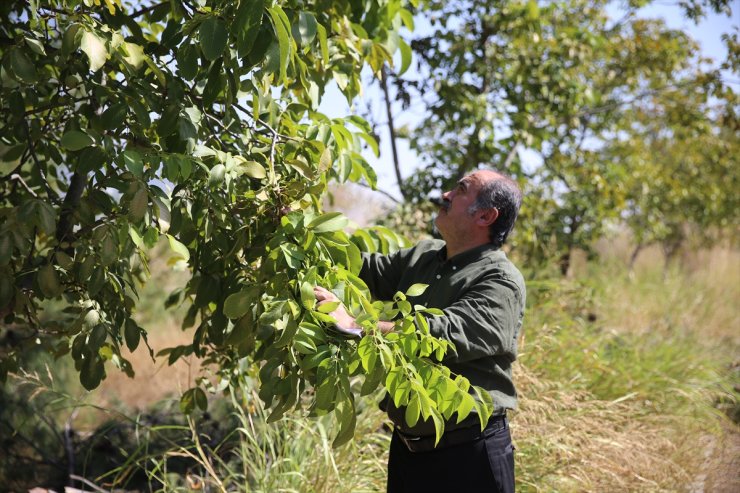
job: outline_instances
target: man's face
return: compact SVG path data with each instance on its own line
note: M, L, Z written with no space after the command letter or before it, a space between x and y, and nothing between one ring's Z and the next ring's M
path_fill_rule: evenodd
M452 235L462 234L466 230L473 227L474 217L468 212L470 207L475 203L482 182L476 172L460 180L454 189L443 194L443 203L435 220L435 223L443 238L448 238Z

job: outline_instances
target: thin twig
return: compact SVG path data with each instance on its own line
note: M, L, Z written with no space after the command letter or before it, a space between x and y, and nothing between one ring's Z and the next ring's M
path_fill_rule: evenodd
M518 148L520 143L516 142L515 142L508 154L503 164L503 169L506 170L508 169L517 153Z
M88 97L79 98L72 101L66 101L51 103L41 106L27 110L23 115L28 116L47 110L51 110L60 107L68 106L91 99L92 99L92 96L86 96Z
M69 477L74 480L79 481L85 484L90 487L94 490L101 493L110 493L110 490L106 490L96 485L87 479L83 477L79 476L75 474L70 474Z
M356 184L360 186L381 194L385 196L394 202L394 203L399 204L403 203L403 201L399 200L386 191L379 189L374 189L368 184L361 182L353 182Z
M49 199L52 203L56 203L54 193L49 185L44 172L35 152L35 146L33 140L30 133L30 129L27 121L24 119L24 124L26 136L28 140L28 147L32 158L34 162L35 166L41 180L42 185L46 192Z
M38 198L38 195L30 188L19 174L15 173L10 176L10 180L19 182L26 190L29 193L35 198Z
M139 16L150 12L160 6L169 4L169 2L162 2L146 7L140 9L140 10L136 11L129 15L130 18L135 18L139 17Z
M73 440L73 435L74 431L72 425L73 422L78 413L79 408L75 408L65 423L64 430L64 446L67 454L68 466L68 475L72 481L74 480L75 460ZM70 485L74 487L74 484Z

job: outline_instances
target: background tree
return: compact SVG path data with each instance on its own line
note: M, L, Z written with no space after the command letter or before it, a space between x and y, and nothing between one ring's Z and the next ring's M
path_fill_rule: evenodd
M479 2L473 0L456 2L426 2L433 29L410 42L418 54L421 80L402 82L400 94L407 98L409 93L425 102L428 114L421 125L409 132L411 144L426 165L406 182L404 194L418 201L435 189L447 189L464 174L481 165L491 164L517 177L527 189L524 216L512 246L532 263L559 257L561 272L568 271L572 249L588 249L607 224L617 222L630 213L625 209L637 200L630 185L636 173L608 148L615 142L628 141L633 109L670 92L677 99L682 93L733 94L720 73L699 58L697 45L685 34L668 28L662 21L637 18L637 5L627 6L621 19L612 20L607 11L608 2L563 1L541 5L534 1ZM725 124L707 105L697 106L695 116L718 128ZM707 5L696 3L685 9L688 16L701 16ZM666 123L658 113L647 112L643 115L657 127ZM723 173L708 166L706 179L717 181ZM724 2L709 5L717 11L730 11ZM685 118L675 125L689 127L696 123Z
M204 388L213 391L235 389L243 378L260 380L260 396L278 420L286 410L303 406L318 415L336 410L341 426L335 445L353 436L355 412L350 375L365 374L363 394L384 385L398 405L408 404L407 420L413 424L421 417L435 421L439 438L444 418L464 417L476 406L483 422L491 412L490 403L465 381L437 363L450 346L430 336L423 317L432 315L411 303L423 286L398 294L394 304L371 303L359 277L360 249L390 251L401 241L386 228L356 232L351 239L342 230L348 220L337 213L322 214L319 203L330 179L375 182L375 174L360 155L361 143L376 147L362 118L330 119L316 111L327 84L333 80L349 100L360 92L360 71L365 64L378 74L398 46L398 29L409 15L400 1L191 1L125 3L118 0L60 0L35 2L13 1L0 5L2 174L0 180L0 309L6 325L15 335L0 360L0 378L17 369L18 358L29 345L39 345L57 356L71 355L85 388L96 388L111 365L133 375L121 347L136 349L147 332L134 321L139 283L147 276L148 251L161 240L169 244L171 266L192 271L189 283L171 294L167 305L185 304L188 310L182 328L194 327L193 343L163 350L171 362L191 353L201 358L214 375L203 375L198 386L185 392L180 405L185 412L208 406ZM347 341L331 331L330 304L317 311L311 287L318 283L334 290L367 329L362 341ZM399 315L397 332L386 337L374 330L377 318ZM65 317L42 324L38 319L49 303L63 304Z

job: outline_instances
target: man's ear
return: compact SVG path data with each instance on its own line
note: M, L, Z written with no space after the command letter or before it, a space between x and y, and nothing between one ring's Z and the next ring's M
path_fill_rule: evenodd
M495 222L499 216L499 212L497 208L491 208L479 211L479 215L476 221L480 226L489 226Z

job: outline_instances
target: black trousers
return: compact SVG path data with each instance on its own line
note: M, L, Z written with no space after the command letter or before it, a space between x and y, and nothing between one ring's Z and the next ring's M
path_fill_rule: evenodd
M463 444L425 452L410 452L394 430L390 448L387 489L388 493L514 493L514 450L508 425L496 430L485 430L483 438Z

